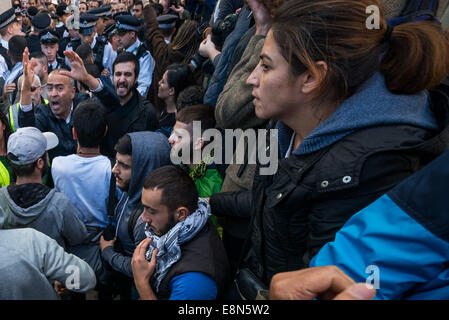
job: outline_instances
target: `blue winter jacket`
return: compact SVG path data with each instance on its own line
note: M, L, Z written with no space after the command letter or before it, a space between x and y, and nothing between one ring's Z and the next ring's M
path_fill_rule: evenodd
M330 265L336 265L357 282L366 282L375 286L377 290L376 299L449 299L449 156L447 152L404 181L382 197L350 218L341 230L337 233L334 241L325 245L310 263L311 267Z

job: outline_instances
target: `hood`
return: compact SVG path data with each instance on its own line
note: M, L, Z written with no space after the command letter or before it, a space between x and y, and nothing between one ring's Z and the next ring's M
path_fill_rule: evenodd
M31 223L43 213L43 212L48 206L56 191L57 190L53 189L48 193L46 197L36 204L32 206L27 208L23 208L19 206L13 201L8 192L7 187L0 188L0 228L5 229L15 228L17 226L25 226Z
M132 171L128 194L129 199L127 204L134 206L136 203L140 205L143 181L152 171L160 167L171 164L170 153L171 148L167 138L161 133L145 131L141 132L128 133L131 139L132 147Z
M399 95L391 93L386 86L384 77L381 73L376 73L362 85L358 91L342 103L330 117L316 128L312 132L300 145L293 153L296 155L309 154L324 148L334 143L353 132L365 128L383 125L410 125L429 130L438 130L438 124L431 109L429 94L426 90L414 95ZM279 136L279 144L281 155L286 155L293 132L294 131L278 120L276 126Z

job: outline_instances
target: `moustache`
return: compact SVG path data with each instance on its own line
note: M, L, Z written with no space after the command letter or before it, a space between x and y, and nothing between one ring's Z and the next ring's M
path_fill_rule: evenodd
M120 82L122 83L117 83L117 88L128 88L128 83L124 82Z

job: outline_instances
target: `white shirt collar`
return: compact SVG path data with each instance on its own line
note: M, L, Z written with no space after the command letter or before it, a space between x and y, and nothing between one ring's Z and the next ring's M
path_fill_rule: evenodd
M56 60L52 63L49 62L49 66L53 67L52 68L52 70L53 70L57 69L58 63L57 59L54 59Z
M94 39L91 45L91 49L93 49L95 47L96 41L98 35L99 34L95 33Z
M70 124L71 119L73 112L73 101L72 103L69 115L66 120L65 119L66 124ZM62 118L56 115L55 114L56 118L62 119Z
M2 46L7 50L9 49L8 43L9 42L3 39L0 40Z
M134 51L136 51L139 46L140 46L141 42L137 39L136 38L136 42L127 49L126 50L127 52L131 52L135 54Z

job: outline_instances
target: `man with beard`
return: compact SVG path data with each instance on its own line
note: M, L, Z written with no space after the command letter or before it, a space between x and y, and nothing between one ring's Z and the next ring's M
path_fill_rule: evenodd
M49 151L50 160L58 156L63 156L76 153L77 147L76 143L73 139L72 130L72 116L74 108L81 102L89 98L88 94L80 93L76 93L74 81L69 77L63 74L63 70L57 69L51 72L48 77L47 86L47 95L49 102L48 104L41 104L36 107L34 113L31 101L31 88L34 78L34 68L36 64L36 60L29 61L28 55L24 53L23 58L24 81L22 85L21 98L21 104L19 114L19 123L20 127L31 126L35 127L44 132L48 131L56 134L60 142L57 147Z
M115 177L116 186L121 190L122 194L115 209L114 218L116 225L115 237L112 239L106 236L100 238L100 245L101 255L106 263L114 270L113 277L119 285L119 292L122 299L129 299L131 295L132 276L131 258L136 245L145 238L143 222L130 219L135 216L139 217L142 211L141 202L142 184L145 177L156 168L170 164L170 147L165 136L161 133L149 132L133 132L122 137L115 146L116 153L116 162L112 170Z
M172 161L180 158L180 167L184 169L190 176L194 182L200 197L209 198L214 194L220 192L222 186L223 180L214 162L213 154L203 154L203 150L207 144L202 134L207 130L214 128L216 123L214 115L214 107L210 105L201 104L187 107L178 112L176 116L176 122L169 140L171 147L171 157ZM194 142L193 129L193 121L201 123L201 136ZM221 236L222 234L222 229L215 216L211 216L210 218L217 228ZM196 158L193 153L199 153L202 157L198 157L201 163L193 163Z
M114 146L121 137L127 133L139 131L153 131L159 128L157 112L153 105L138 93L136 89L137 81L137 76L139 73L139 62L134 54L127 52L121 53L115 60L112 68L113 74L113 88L108 84L110 79L103 77L99 79L92 76L86 71L82 59L74 52L65 51L65 55L69 60L72 67L71 72L61 71L62 74L82 83L89 88L106 108L108 113L107 118L109 131L106 136L105 142L101 147L102 154L112 158L114 155Z
M120 15L115 18L116 22L116 27L118 35L119 48L123 48L127 52L133 53L137 58L139 62L138 84L137 89L142 96L146 97L150 86L151 86L153 70L154 70L155 62L149 51L147 50L145 46L138 38L138 27L142 24L136 17L129 15Z
M229 266L223 245L216 230L208 218L210 214L210 205L205 199L198 199L198 193L192 180L185 171L175 166L166 166L153 171L143 182L142 203L144 210L141 218L146 224L145 229L146 239L140 243L133 254L132 265L134 280L141 299L146 300L166 299L175 300L211 300L219 298L226 288L229 270Z
M58 145L58 139L54 133L49 132L41 133L36 127L27 127L19 129L9 137L7 148L8 159L17 178L16 184L0 189L0 217L4 218L2 229L13 229L26 227L32 228L45 234L56 241L63 249L70 245L80 245L87 237L87 231L85 226L78 216L75 209L66 196L54 189L51 189L42 183L42 178L49 169L46 152Z

